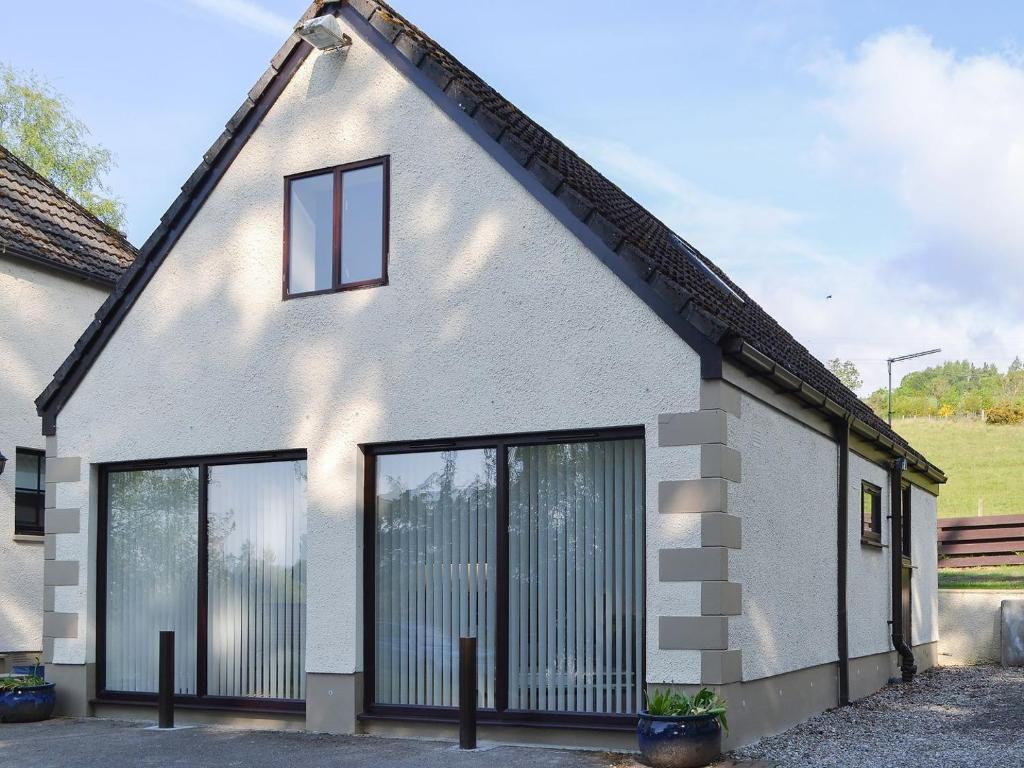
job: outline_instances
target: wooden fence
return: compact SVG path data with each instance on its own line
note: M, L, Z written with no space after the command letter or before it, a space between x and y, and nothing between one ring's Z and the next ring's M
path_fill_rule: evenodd
M939 568L1024 564L1024 515L999 515L993 516L958 518L939 518L938 523L938 540Z

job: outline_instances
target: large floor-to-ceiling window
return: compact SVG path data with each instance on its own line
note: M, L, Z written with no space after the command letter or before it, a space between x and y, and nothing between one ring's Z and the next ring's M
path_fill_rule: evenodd
M105 697L146 698L157 692L159 631L174 630L176 692L181 696L226 703L274 705L303 701L305 679L306 463L301 453L107 466L102 472L103 514L100 536L100 686Z
M644 628L644 455L641 429L617 429L586 433L551 434L368 447L367 616L372 618L366 641L368 708L381 713L433 707L439 714L458 705L458 637L478 638L478 705L496 719L525 720L540 717L629 716L642 704Z

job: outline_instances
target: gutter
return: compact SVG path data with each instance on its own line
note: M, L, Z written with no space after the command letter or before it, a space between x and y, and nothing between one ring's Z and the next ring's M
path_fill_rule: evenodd
M837 627L839 671L839 707L850 704L849 684L850 670L848 635L847 587L848 571L849 501L849 446L850 418L835 421L835 431L838 453L837 541Z
M902 476L905 465L904 460L895 460L890 466L889 476L890 482L890 521L891 525L890 540L890 548L892 575L891 582L892 588L891 605L892 611L891 626L893 646L900 655L902 678L904 682L911 682L917 671L914 655L904 633L902 604L904 571L903 567Z
M45 269L95 284L108 290L112 290L117 281L117 277L110 277L101 275L58 262L42 256L38 256L8 245L0 246L0 256L7 256L14 259L19 259Z
M932 464L921 454L909 447L900 445L861 419L849 409L838 403L741 339L737 339L727 345L727 350L731 355L759 373L761 377L773 380L780 389L806 402L808 406L821 412L830 420L848 420L850 429L862 437L877 444L887 453L905 461L907 467L912 467L936 483L946 483L947 477L938 467Z

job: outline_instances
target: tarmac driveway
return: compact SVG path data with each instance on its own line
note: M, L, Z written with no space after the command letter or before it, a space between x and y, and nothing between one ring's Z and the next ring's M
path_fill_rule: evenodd
M938 669L919 675L913 684L896 684L844 708L830 710L778 736L770 737L727 756L721 766L808 768L972 768L976 766L1024 766L1024 670L983 666ZM358 766L409 768L638 768L632 756L543 748L496 746L473 752L459 752L452 743L267 731L243 731L217 727L198 727L166 732L146 729L148 724L121 721L58 719L36 724L0 725L0 767L51 768L108 768L126 766L244 768L348 768Z
M496 746L472 752L460 752L452 743L370 737L349 737L273 731L243 731L217 727L195 727L166 732L147 729L148 724L122 721L56 719L40 723L0 725L0 766L35 768L108 768L126 766L209 768L291 768L346 768L358 766L378 766L392 768L604 768L622 763L622 757L603 753L522 747Z

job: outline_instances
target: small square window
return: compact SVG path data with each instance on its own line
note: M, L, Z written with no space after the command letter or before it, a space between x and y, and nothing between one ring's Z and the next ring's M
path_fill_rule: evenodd
M324 293L386 284L389 200L389 159L385 157L286 177L285 213L284 298Z
M17 447L15 463L15 534L30 535L42 535L44 531L45 480L45 454L41 451Z
M862 485L862 541L877 544L881 543L882 520L881 503L881 488L865 481Z

